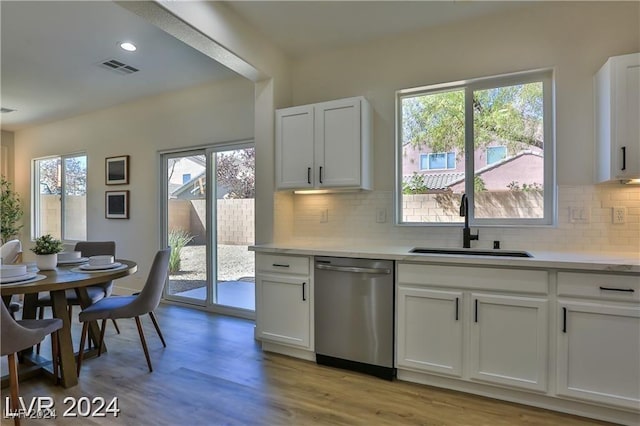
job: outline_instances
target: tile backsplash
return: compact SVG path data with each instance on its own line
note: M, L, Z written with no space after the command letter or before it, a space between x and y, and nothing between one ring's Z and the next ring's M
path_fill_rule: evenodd
M342 243L359 244L366 243L395 245L457 247L462 243L461 225L420 227L395 225L393 193L389 191L370 191L366 192L313 195L293 195L289 193L277 193L275 198L276 242L297 241L337 244ZM479 227L480 240L472 243L474 247L491 248L494 240L500 240L502 248L511 249L593 252L627 252L640 254L640 186L612 184L608 185L558 186L558 218L556 227ZM613 207L623 207L624 224L613 224ZM574 220L570 220L572 210L583 213Z

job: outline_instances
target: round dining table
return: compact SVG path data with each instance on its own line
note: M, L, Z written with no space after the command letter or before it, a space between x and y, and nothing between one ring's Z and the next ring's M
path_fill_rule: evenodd
M121 266L108 270L81 270L78 265L59 265L53 270L41 270L36 272L39 276L37 281L31 281L4 284L0 285L1 296L5 304L9 303L12 295L24 295L23 319L35 319L38 292L49 292L51 297L53 316L63 321L63 326L59 333L59 360L60 384L66 388L74 386L79 382L76 371L76 363L71 334L71 321L68 313L65 292L70 289L75 290L82 308L90 307L91 303L86 287L100 284L133 274L137 271L137 264L131 260L117 259ZM96 345L100 334L98 324L94 321L90 326L90 337ZM32 364L39 364L40 357L32 357ZM26 350L26 355L33 351Z

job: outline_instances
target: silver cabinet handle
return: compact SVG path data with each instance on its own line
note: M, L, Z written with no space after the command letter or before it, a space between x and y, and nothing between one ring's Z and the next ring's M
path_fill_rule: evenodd
M316 264L316 269L332 271L346 272L353 273L360 273L383 274L390 274L392 270L385 268L366 268L358 267L336 266L320 264Z

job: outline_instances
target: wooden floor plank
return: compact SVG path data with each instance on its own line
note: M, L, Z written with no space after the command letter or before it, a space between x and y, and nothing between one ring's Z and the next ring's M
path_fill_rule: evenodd
M253 322L170 305L161 305L156 314L167 343L167 348L163 348L149 317L142 318L154 372L149 374L134 321L119 320L120 336L109 324L105 338L111 350L100 357L86 360L77 386L65 390L40 377L21 382L21 395L27 399L37 396L51 396L56 400L57 420L27 420L26 425L154 425L399 425L492 425L595 425L604 423L582 418L437 388L398 381L390 382L364 375L261 351L259 345L253 338ZM62 418L65 397L104 397L107 401L117 396L121 412L118 417ZM79 341L80 329L77 320L74 324L74 343ZM2 425L12 425L11 421L3 419ZM3 359L3 373L7 370Z

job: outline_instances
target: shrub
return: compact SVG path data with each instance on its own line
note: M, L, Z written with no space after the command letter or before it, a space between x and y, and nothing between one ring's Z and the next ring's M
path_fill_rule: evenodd
M194 237L184 230L180 229L176 230L170 230L169 235L168 242L171 249L169 261L169 273L175 273L179 271L181 267L181 261L180 257L182 248L188 244Z

